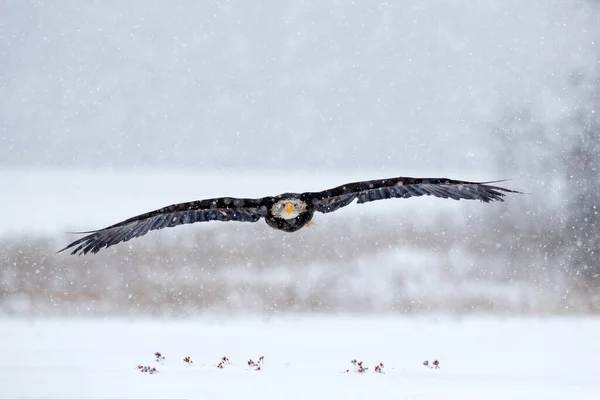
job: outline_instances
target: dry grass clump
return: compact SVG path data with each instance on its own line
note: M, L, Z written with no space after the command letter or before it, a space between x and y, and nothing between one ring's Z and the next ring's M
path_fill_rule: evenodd
M486 225L475 217L470 217L463 225L441 218L419 225L377 217L338 218L334 216L293 234L275 231L259 224L225 223L185 226L153 233L144 237L106 249L95 255L75 256L54 252L76 236L2 238L0 245L0 312L23 314L48 314L117 315L144 314L178 316L212 311L233 313L250 311L255 313L310 312L393 312L411 313L434 312L539 313L598 309L599 300L572 291L565 297L564 284L548 269L541 269L538 259L521 259L514 254L518 249L497 241L499 230L478 228ZM536 257L534 251L526 257Z

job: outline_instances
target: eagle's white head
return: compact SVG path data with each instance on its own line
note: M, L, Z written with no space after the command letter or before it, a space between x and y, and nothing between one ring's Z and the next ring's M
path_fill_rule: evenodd
M273 205L271 209L271 213L276 217L288 220L293 219L297 217L306 210L306 203L300 199L292 198L285 199L281 199Z

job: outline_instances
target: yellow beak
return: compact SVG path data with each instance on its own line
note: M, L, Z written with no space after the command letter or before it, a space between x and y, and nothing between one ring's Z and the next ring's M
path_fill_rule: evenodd
M286 211L288 215L292 212L294 208L292 204L291 203L287 203L285 210Z

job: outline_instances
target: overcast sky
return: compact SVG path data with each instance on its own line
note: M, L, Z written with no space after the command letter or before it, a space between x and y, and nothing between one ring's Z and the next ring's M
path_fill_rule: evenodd
M208 169L262 168L283 169L290 166L309 169L384 168L397 170L468 169L494 164L498 141L490 141L490 130L502 110L530 106L549 119L562 119L582 99L564 89L571 78L596 68L597 22L590 16L589 5L583 1L474 0L446 1L194 1L73 1L7 1L0 8L0 166L189 167Z

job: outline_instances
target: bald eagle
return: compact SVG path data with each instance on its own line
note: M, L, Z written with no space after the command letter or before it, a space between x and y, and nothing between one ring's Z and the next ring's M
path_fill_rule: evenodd
M478 182L463 181L444 178L426 178L396 177L394 178L349 183L330 189L319 192L288 193L260 198L243 198L223 197L175 204L136 216L99 230L75 233L88 235L73 242L58 252L72 249L71 254L97 253L101 249L142 236L150 231L185 224L210 221L229 221L256 222L263 218L272 228L286 232L296 232L310 222L315 211L323 213L330 213L348 205L356 199L358 204L384 199L416 197L426 195L443 198L477 200L487 203L493 201L503 201L504 193L522 193L517 191L491 185L502 181Z

